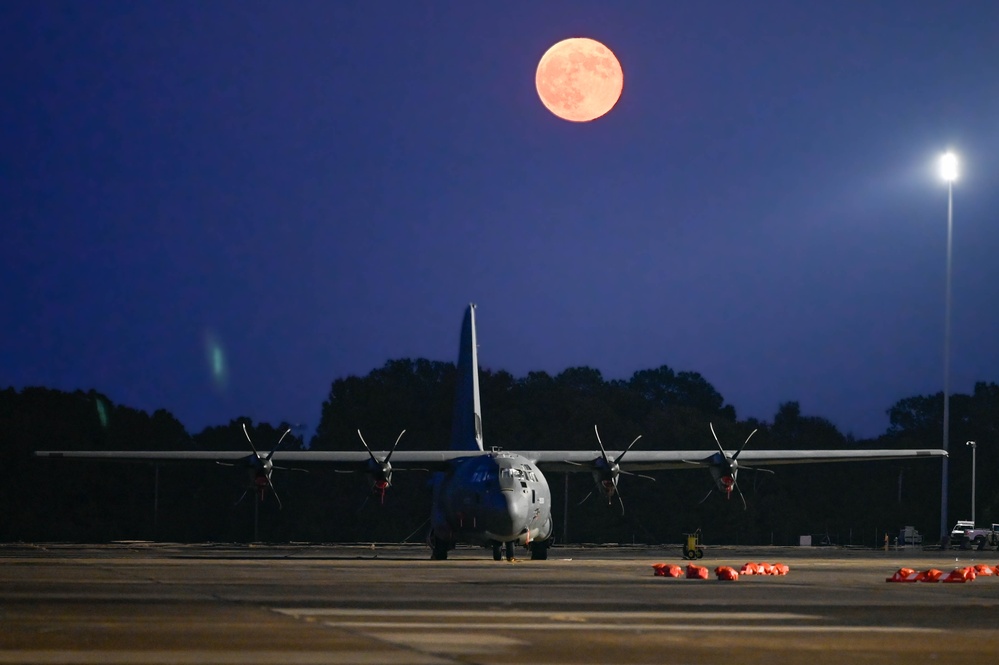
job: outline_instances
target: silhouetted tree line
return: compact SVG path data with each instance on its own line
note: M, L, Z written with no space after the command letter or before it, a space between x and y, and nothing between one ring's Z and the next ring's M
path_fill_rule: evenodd
M121 405L94 391L69 393L42 388L0 390L0 427L4 464L0 541L104 541L138 539L184 542L245 542L254 538L256 520L260 540L275 542L423 542L431 503L427 472L397 470L383 506L364 476L311 466L308 473L278 469L272 477L284 509L269 495L258 503L244 468L192 462L160 463L37 459L31 454L38 449L117 450L250 450L241 426L247 424L258 450L270 451L288 424L253 423L242 417L191 436L176 418L162 409L150 414ZM625 513L616 500L610 506L594 489L590 473L549 474L557 541L673 544L698 527L711 544L796 544L801 534L827 535L833 543L876 546L885 533L911 524L931 538L938 536L940 461L916 460L780 466L771 474L743 469L738 478L749 508L716 492L701 502L713 485L706 468L652 473L655 482L631 475L620 478ZM553 449L597 449L593 428L597 424L607 449L621 449L641 433L635 448L716 450L707 424L712 422L726 450L736 450L753 429L760 429L748 446L758 449L940 447L943 394L904 398L889 409L890 428L876 439L859 441L843 435L825 418L803 415L797 402L782 403L771 422L738 419L734 408L699 374L664 367L636 372L629 380L605 380L597 369L576 366L554 376L538 371L519 379L504 371L481 371L484 443L512 450ZM362 450L357 429L375 450L388 450L402 429L407 429L398 449L445 449L449 441L456 372L452 363L405 359L391 361L363 377L351 376L333 381L315 436L307 444L296 431L285 439L281 449ZM950 518L970 517L971 462L966 440L978 440L978 522L999 521L999 491L995 482L999 453L999 384L977 383L972 394L951 396Z

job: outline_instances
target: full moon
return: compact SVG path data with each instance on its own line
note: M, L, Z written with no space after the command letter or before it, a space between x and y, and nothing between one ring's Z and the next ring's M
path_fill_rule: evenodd
M623 72L619 62L611 50L601 43L590 38L571 38L556 43L543 55L538 65L536 75L536 87L541 101L553 114L568 121L579 122L591 121L604 115L615 105L621 94L623 86Z

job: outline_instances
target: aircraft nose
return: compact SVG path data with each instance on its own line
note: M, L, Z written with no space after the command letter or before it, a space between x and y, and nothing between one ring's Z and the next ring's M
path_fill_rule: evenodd
M507 510L511 523L511 534L519 534L526 527L529 510L527 494L515 490L511 492L505 492L507 501Z
M493 510L489 510L489 517L487 529L497 540L507 541L516 539L527 526L529 513L528 496L522 492L517 490L503 490L493 505Z

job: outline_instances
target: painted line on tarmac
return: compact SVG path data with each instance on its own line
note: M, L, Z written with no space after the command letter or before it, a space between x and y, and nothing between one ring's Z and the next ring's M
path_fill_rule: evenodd
M301 619L319 620L324 625L335 628L361 629L372 632L395 631L485 631L508 630L512 631L593 630L617 631L625 628L638 631L681 632L716 631L722 626L728 631L759 633L871 633L888 634L911 633L940 633L942 629L930 627L890 626L857 626L834 624L805 624L801 621L827 621L827 616L773 612L612 612L608 611L578 612L421 610L385 610L326 608L272 608L275 612ZM684 623L668 623L678 619ZM447 623L440 619L453 619Z
M195 650L0 650L0 664L7 665L273 665L277 663L284 665L382 665L387 662L396 665L442 665L453 664L455 660L430 655L392 649L376 651L289 651L229 650L225 651Z
M549 623L544 625L514 622L504 623L465 623L443 624L436 622L392 622L322 621L324 625L334 628L345 628L364 629L372 632L386 630L456 630L569 631L579 630L596 631L600 630L617 631L624 629L631 631L687 632L708 631L716 632L722 627L728 632L779 633L940 633L943 629L918 627L887 627L824 625L798 625L792 626L711 624L611 623Z
M422 610L319 608L271 608L276 612L297 618L354 617L375 617L381 620L391 617L412 618L469 618L492 619L502 618L511 619L549 619L554 621L585 622L596 619L618 619L622 621L681 619L685 620L698 619L709 621L760 621L819 620L823 618L817 615L781 612L731 612L663 611L560 611L462 610Z

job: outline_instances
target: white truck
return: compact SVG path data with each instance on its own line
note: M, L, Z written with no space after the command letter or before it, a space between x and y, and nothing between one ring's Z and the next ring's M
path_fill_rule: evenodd
M899 533L898 544L902 546L917 545L922 545L923 537L914 526L904 526Z
M969 520L959 520L952 530L950 536L951 545L966 549L974 548L981 551L987 546L994 546L999 547L999 524L993 523L990 528L975 527L974 522Z

